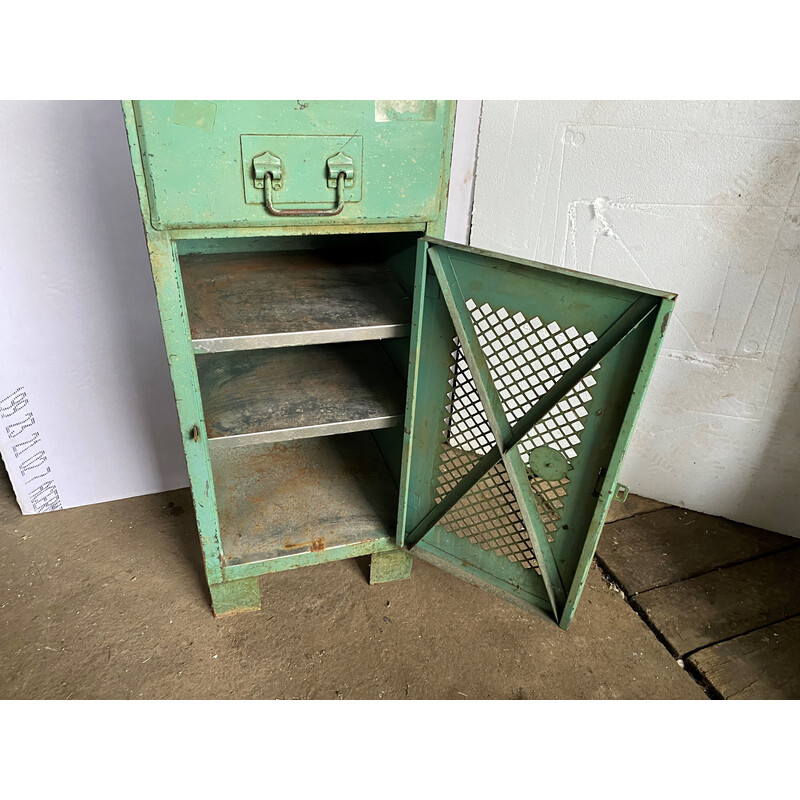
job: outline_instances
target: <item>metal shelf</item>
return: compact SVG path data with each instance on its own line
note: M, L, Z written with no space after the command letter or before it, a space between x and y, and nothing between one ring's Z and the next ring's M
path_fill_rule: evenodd
M376 342L351 343L213 354L197 356L198 375L210 448L216 448L279 441L391 427L403 423L405 388L396 370L380 344Z
M211 455L225 566L232 566L315 553L373 542L379 543L394 537L398 497L397 491L374 441L368 433L214 450Z
M249 349L401 337L410 333L411 300L398 282L390 268L350 249L323 249L256 253L186 255L181 258L181 269L193 344L196 354Z

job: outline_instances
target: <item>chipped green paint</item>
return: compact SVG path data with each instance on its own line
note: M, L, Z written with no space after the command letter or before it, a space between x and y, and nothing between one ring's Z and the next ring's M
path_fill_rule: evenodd
M404 441L398 540L419 555L517 603L544 609L564 628L570 624L587 575L629 438L656 360L666 322L675 299L672 294L427 238L419 242ZM570 455L567 493L559 496L560 509L541 496L529 476L538 439L561 426L570 432L553 436ZM451 436L452 415L470 409L470 430L482 430L494 446L470 444ZM474 384L473 400L456 380L455 336L461 344ZM580 389L579 413L551 410L591 374L591 392ZM497 523L491 504L512 492L517 510L508 523ZM556 323L556 332L546 333L525 357L517 344L538 327L544 332ZM451 472L450 461L466 458L469 471ZM492 344L503 347L491 359L483 351ZM486 322L490 313L505 324ZM523 378L536 371L548 377ZM567 414L580 422L573 430ZM528 433L542 422L535 437Z
M271 237L405 233L442 235L444 229L455 111L454 101L425 101L406 115L378 122L375 101L341 102L319 101L178 101L126 102L122 104L143 219L207 578L216 615L259 608L258 575L365 555L376 557L373 575L405 577L412 558L394 545L394 530L372 541L244 563L227 564L222 545L213 473L206 436L202 401L187 316L179 254L199 249L210 252L263 250ZM345 209L339 217L328 219L270 217L260 201L257 187L247 188L248 168L242 161L243 136L276 136L285 143L285 180L298 179L286 197L316 203L335 192L327 184L324 169L331 145L349 155L347 141L335 138L342 133L359 137L356 162L357 190L345 195ZM397 445L393 472L399 473L400 449ZM316 159L325 154L317 170ZM303 157L314 163L299 164Z
M209 588L211 593L213 612L216 617L244 612L260 610L261 600L257 576L215 584L210 584Z
M408 551L397 548L392 550L374 554L371 560L369 581L371 585L410 578L413 562L413 557Z
M335 202L335 187L327 186L326 160L340 150L357 161L355 185L345 192L345 206L339 218L343 224L434 223L443 215L450 169L442 168L443 152L448 165L456 103L423 101L419 111L390 116L386 121L377 119L375 101L317 101L300 104L293 101L225 101L215 102L137 101L132 105L142 156L152 226L159 230L206 227L281 226L284 221L268 213L253 185L252 158L264 150L274 153L284 164L283 188L275 193L275 203L297 208ZM308 227L325 224L325 219L305 218Z
M621 465L674 302L674 295L442 242L445 220L455 105L446 101L178 101L124 102L123 106L210 593L216 615L260 608L258 575L370 554L370 583L409 578L413 553L516 604L544 610L564 628L574 616ZM181 256L193 252L262 252L282 247L276 237L410 233L399 268L410 290L414 236L418 236L411 336L386 344L401 374L408 363L405 428L400 446L400 428L376 437L390 472L399 483L398 527L349 544L226 561L198 379L181 276ZM569 478L569 500L558 514L556 531L532 479L538 462L520 451L525 418L533 426L545 397L559 403L553 386L511 420L466 306L468 299L530 319L536 316L597 334L598 341L553 384L562 387L596 356L602 365L582 419L578 451L559 467L547 451L541 464ZM489 472L502 464L535 560L531 569L455 534L437 512L442 433L449 424L448 394L453 392L454 336L458 335L492 434L503 446L480 457ZM252 159L271 152L280 162L280 188L274 192L275 207L309 208L331 206L336 194L325 166L332 156L354 168L344 179L344 209L337 218L271 217L261 198L265 187L253 184ZM465 492L462 479L447 491ZM220 498L226 484L218 471ZM259 163L276 166L271 156ZM401 346L410 346L408 361Z
M137 183L159 310L189 476L205 567L209 582L214 583L222 580L221 547L214 489L196 370L175 244L166 233L153 230L146 222L150 217L146 193L142 191L143 179L139 149L130 106L125 103L124 108L134 171ZM201 433L196 442L191 432L196 425Z

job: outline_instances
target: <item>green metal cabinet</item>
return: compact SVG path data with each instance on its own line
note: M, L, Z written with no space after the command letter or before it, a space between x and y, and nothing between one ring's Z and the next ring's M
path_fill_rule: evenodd
M455 110L450 101L162 101L123 103L125 117L214 613L218 615L260 608L259 575L370 554L372 583L409 577L413 553L524 606L542 609L566 628L573 616L610 500L620 490L615 481L673 304L674 295L442 242Z

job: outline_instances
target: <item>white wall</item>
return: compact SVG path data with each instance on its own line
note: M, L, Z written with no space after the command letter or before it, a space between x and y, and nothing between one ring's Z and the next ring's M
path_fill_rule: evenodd
M189 485L120 105L115 102L0 102L0 439L0 448L23 512L34 513L156 492ZM458 242L467 240L480 101L469 101L459 108L454 155L453 201L446 234Z
M481 115L482 101L459 100L457 104L453 150L451 162L451 176L449 186L445 236L447 241L465 244L469 243L479 128Z
M120 106L114 102L4 102L0 104L0 360L0 446L19 501L26 512L81 505L172 488L188 484L143 231Z
M474 246L678 292L678 302L621 478L642 495L800 536L800 394L800 311L797 304L800 264L800 102L505 102L485 101L482 113L471 239Z

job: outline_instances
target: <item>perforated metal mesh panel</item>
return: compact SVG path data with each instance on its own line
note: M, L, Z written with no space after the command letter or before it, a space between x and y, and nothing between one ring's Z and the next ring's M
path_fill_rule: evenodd
M539 570L521 514L504 466L501 461L458 502L442 520L441 524L449 531L480 546L485 550L528 568ZM456 337L454 343L452 373L446 400L448 413L440 444L438 464L437 502L452 489L469 472L481 455L488 453L496 441L488 422L462 349Z
M494 309L488 302L479 306L471 297L466 302L494 384L498 391L509 423L513 425L580 357L597 338L593 330L582 334L572 325L563 330L556 320L545 324L539 317L527 318L521 313L512 315L504 308ZM441 522L446 529L526 568L539 568L504 466L500 462L448 512ZM446 400L448 412L441 439L438 462L437 502L459 483L479 458L496 444L459 340L456 336L453 340L451 374ZM526 465L533 449L545 445L559 451L572 464L579 456L583 418L588 414L596 379L591 373L580 382L544 417L517 446ZM552 541L568 496L569 477L548 481L528 473L548 539Z
M406 419L399 525L400 543L437 565L524 606L548 610L562 627L569 626L586 579L608 505L616 492L618 471L674 304L674 295L426 238L419 244L411 356L409 406Z

